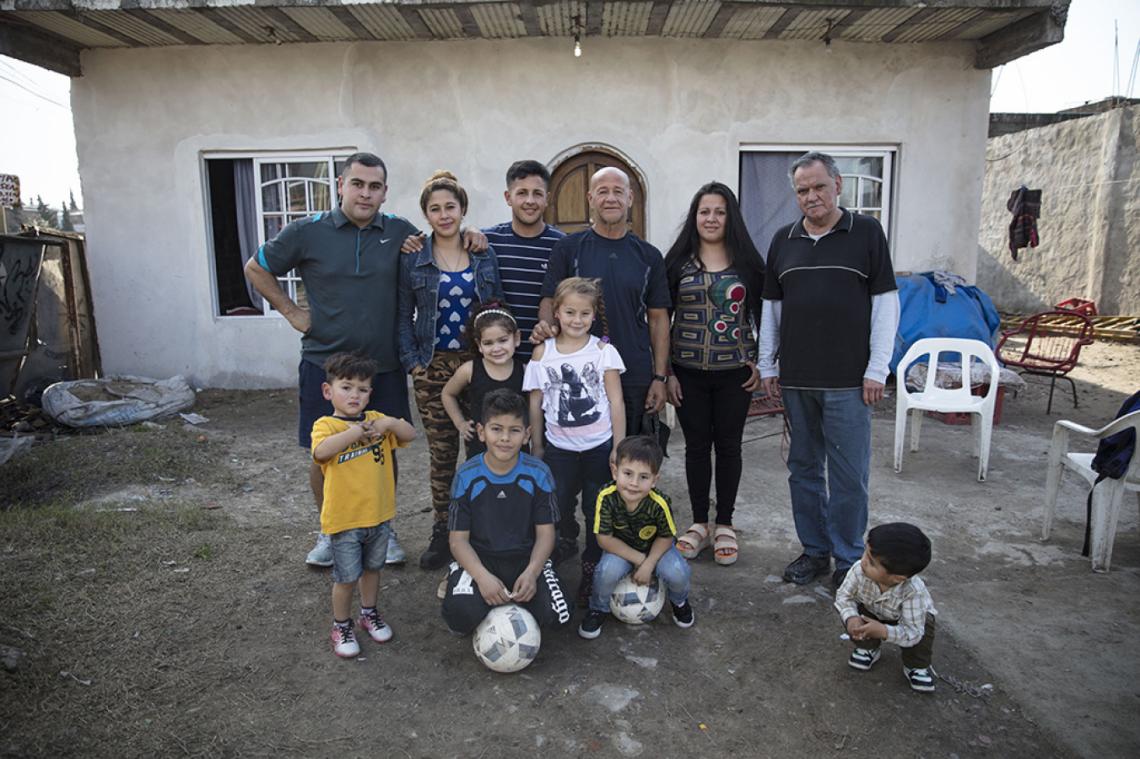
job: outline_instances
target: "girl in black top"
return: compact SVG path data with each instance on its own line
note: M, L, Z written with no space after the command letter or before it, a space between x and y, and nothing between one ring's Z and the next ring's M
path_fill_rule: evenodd
M497 302L490 302L474 311L467 333L479 354L478 358L462 363L442 390L443 407L464 440L467 459L485 452L486 448L479 440L475 432L475 419L480 419L484 395L502 387L521 394L526 365L515 357L515 352L520 343L521 334L514 318L506 307ZM465 415L460 399L465 392L468 415Z

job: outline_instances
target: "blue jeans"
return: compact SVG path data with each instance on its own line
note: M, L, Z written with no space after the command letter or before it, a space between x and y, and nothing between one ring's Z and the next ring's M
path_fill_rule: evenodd
M356 582L365 570L378 571L384 567L387 555L387 549L392 533L391 522L387 521L373 527L350 529L330 535L333 554L333 582L342 584Z
M863 402L861 388L840 390L811 390L783 389L782 394L791 430L791 440L788 460L790 492L795 526L805 553L817 557L834 556L837 569L845 569L858 562L863 551L863 539L868 519L868 487L870 460L871 408Z
M559 520L557 527L558 537L576 541L580 531L576 518L578 493L581 492L583 513L586 525L586 546L582 556L582 562L597 562L601 554L593 529L598 491L612 477L609 466L609 458L612 447L612 438L599 446L582 452L564 450L550 444L546 447L543 459L554 477Z
M609 599L620 580L634 570L634 565L612 553L604 552L595 569L592 594L588 604L592 611L610 612ZM662 579L665 584L670 602L678 606L686 603L689 595L691 570L689 564L673 546L662 555L655 566L654 575Z

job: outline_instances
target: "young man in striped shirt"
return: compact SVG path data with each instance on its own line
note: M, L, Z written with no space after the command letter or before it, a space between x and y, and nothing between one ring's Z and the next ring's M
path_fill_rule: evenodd
M554 243L566 235L543 221L548 199L550 173L542 163L534 160L523 160L512 163L506 174L507 189L503 195L512 212L511 220L482 230L497 254L504 295L524 337L516 352L524 361L529 359L534 346L528 340L538 320L540 291Z

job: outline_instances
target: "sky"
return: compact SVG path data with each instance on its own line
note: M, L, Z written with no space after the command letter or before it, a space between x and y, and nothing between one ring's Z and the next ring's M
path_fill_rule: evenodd
M1140 0L1072 0L1063 42L993 70L991 112L1052 112L1115 95L1128 95L1128 85L1140 36ZM0 55L0 169L0 173L19 175L25 202L39 194L52 206L59 206L72 190L81 206L82 202L70 108L70 80L64 76ZM1118 27L1118 48L1119 84L1114 89L1114 21ZM1133 84L1132 97L1140 97L1140 82Z

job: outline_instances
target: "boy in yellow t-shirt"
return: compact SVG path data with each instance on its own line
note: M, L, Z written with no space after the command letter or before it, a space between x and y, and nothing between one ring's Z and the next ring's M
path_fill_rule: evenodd
M335 655L354 658L360 652L350 616L353 587L359 586L361 610L359 625L378 643L389 641L394 633L375 610L380 568L384 565L395 511L395 486L392 451L416 438L416 431L407 421L365 409L371 393L371 381L378 368L372 360L356 354L338 352L325 363L326 381L322 386L324 396L332 405L335 415L318 418L312 429L312 455L324 475L321 529L331 540L333 551L333 581L332 600L334 620L332 639Z

